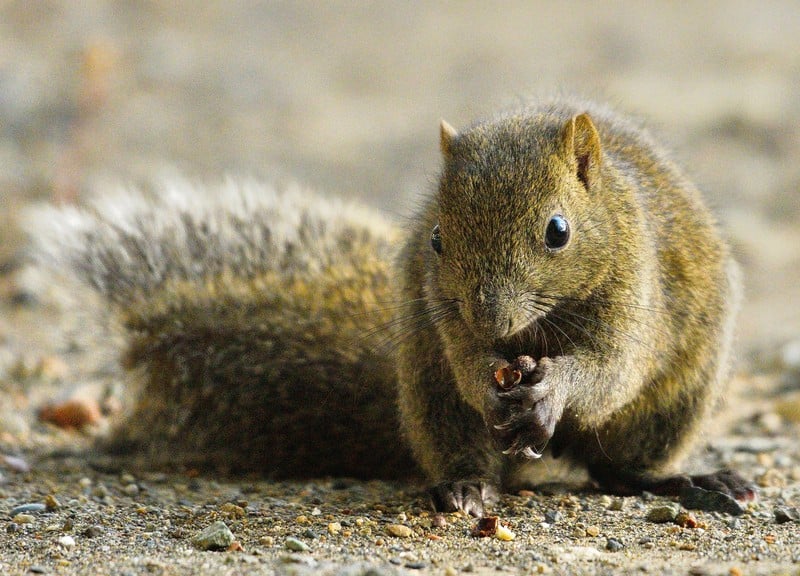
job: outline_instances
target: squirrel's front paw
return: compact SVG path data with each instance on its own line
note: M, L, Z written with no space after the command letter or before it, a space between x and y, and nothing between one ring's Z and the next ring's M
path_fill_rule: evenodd
M555 427L563 412L564 406L556 392L553 379L548 377L548 373L552 371L553 361L548 358L543 358L530 370L515 370L515 366L529 366L529 357L519 357L507 370L511 370L511 377L501 381L503 375L496 376L499 385L496 391L493 404L487 415L487 422L494 439L502 447L504 454L521 455L530 458L540 457L547 443L554 433Z
M487 508L494 504L497 500L497 490L491 483L481 480L467 480L461 481L443 482L433 487L429 491L435 512L447 512L462 511L475 517L482 517Z

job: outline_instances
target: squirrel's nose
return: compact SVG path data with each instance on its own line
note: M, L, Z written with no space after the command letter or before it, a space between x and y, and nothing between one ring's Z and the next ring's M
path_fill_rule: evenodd
M501 296L496 293L481 289L477 294L465 317L476 337L482 340L492 341L504 338L518 330L513 315L508 304L509 299Z

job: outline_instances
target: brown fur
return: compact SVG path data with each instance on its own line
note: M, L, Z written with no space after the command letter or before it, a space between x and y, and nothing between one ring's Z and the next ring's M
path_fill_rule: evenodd
M541 402L558 422L549 444L554 452L588 467L599 480L618 474L653 475L677 461L719 395L727 374L732 319L739 305L737 269L698 193L646 133L611 112L586 102L560 102L526 107L474 125L461 133L442 130L444 163L437 191L418 215L412 236L399 261L403 271L400 290L404 297L417 303L414 313L429 317L429 323L405 340L400 351L400 406L406 435L418 461L435 483L480 479L502 486L526 461L503 455L492 439L493 416L504 408L493 382L493 370L523 354L550 361L540 385L548 390ZM553 213L563 214L571 224L571 242L560 252L547 252L542 236ZM443 253L437 255L431 246L431 229L439 223Z

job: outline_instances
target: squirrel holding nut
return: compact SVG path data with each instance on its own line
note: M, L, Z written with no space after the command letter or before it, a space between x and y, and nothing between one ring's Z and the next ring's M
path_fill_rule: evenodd
M692 484L746 500L754 496L754 487L729 469L706 475L675 474L674 468L713 409L727 380L734 323L741 293L738 269L697 191L646 132L610 110L589 102L561 99L511 110L459 132L443 121L440 136L443 164L437 186L404 232L366 208L295 189L281 193L259 184L230 182L216 189L173 182L155 195L136 192L110 197L87 208L47 208L36 214L33 236L41 263L98 291L125 339L120 353L133 405L105 443L110 450L133 453L150 465L174 464L279 477L348 476L366 478L400 478L425 473L435 509L480 515L545 452L584 467L601 489L614 494L675 494Z

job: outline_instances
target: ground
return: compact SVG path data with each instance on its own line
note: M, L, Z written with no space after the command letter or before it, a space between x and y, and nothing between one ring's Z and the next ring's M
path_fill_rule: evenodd
M268 3L114 3L83 1L0 3L0 519L0 573L147 574L318 572L336 573L399 572L745 574L800 573L800 537L793 509L800 504L800 173L800 11L795 2L507 3ZM370 203L401 220L430 186L438 165L437 130L441 116L457 127L522 97L571 90L607 100L647 121L702 188L730 239L745 272L747 299L739 321L736 374L723 412L711 424L691 467L730 465L760 484L760 500L740 515L692 510L694 521L654 523L647 516L669 502L660 498L609 498L576 484L505 497L497 511L517 536L512 542L471 537L472 519L431 516L419 486L327 479L287 484L107 466L87 455L92 435L61 430L37 420L38 409L51 399L100 390L114 381L119 371L88 334L68 338L83 326L69 308L30 295L21 281L26 242L19 223L27 206L44 201L72 203L120 184L147 182L174 173L213 182L231 174L283 182L295 179L325 191ZM193 536L219 519L230 527L242 551L200 551L192 543ZM390 535L388 525L411 527L408 537ZM309 550L289 551L288 537L299 539ZM49 503L43 510L17 507Z

